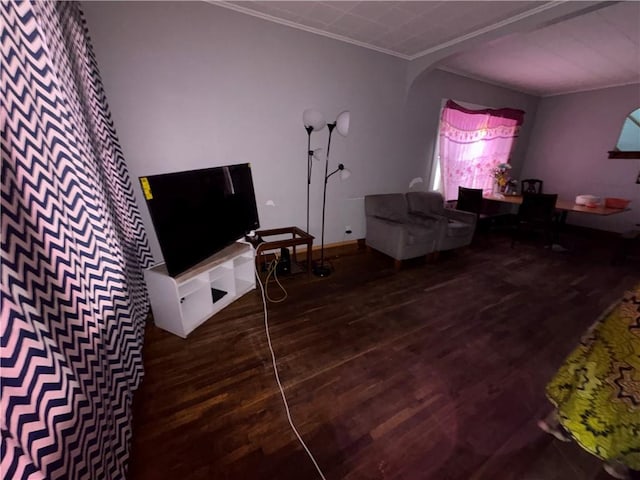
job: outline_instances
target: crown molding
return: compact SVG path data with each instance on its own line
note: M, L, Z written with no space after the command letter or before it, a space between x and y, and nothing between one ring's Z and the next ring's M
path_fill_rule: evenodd
M304 25L231 3L226 0L203 0L207 3L225 8L275 23L329 38L396 57L404 60L411 61L480 36L495 30L509 25L558 6L568 2L570 0L551 1L543 4L530 10L503 20L429 48L412 55L408 55L349 38L344 36L328 32L312 27Z
M414 60L439 51L444 49L475 38L501 28L505 27L522 20L558 6L567 2L567 0L561 1L554 1L546 3L527 11L500 21L445 42L429 48L413 55L409 56L408 60Z
M550 1L524 12L434 46L412 55L403 54L363 42L284 19L231 3L227 0L203 0L207 3L282 25L310 33L371 50L405 60L410 62L494 31L570 2L572 0L564 0ZM589 91L633 84L638 81L632 81L595 87L549 93L545 93L515 86L485 78L452 68L448 67L444 66L436 66L437 69L496 86L542 98ZM574 12L546 24L544 26L566 20L578 13ZM600 9L606 2L599 2L588 10ZM579 14L583 14L582 9Z
M545 96L539 91L531 90L519 87L506 83L501 82L465 72L443 65L437 65L433 68L456 75L502 88L536 97L540 97Z
M560 90L556 92L545 93L520 87L486 78L481 76L472 74L443 65L441 66L435 66L435 70L440 70L473 80L518 92L537 97L546 98L557 96L574 94L598 90L633 85L640 85L640 79L623 82L614 83L598 86L564 91Z
M553 93L546 93L541 95L541 97L545 98L564 95L574 94L593 91L598 90L625 86L632 85L636 85L640 86L640 78L638 79L629 81L606 84L601 86L591 87L587 87L580 89L570 90L564 91L560 91Z
M221 0L203 0L207 3L222 7L252 16L300 30L329 38L346 43L365 48L406 60L411 60L409 56L350 38L335 34L280 18L261 12L257 11Z

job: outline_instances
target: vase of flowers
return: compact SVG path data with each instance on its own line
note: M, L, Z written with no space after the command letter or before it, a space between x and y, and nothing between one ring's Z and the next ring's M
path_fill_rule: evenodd
M514 179L509 179L511 180L508 180L507 184L504 190L504 194L507 195L517 195L518 189L518 181Z
M507 186L510 179L509 174L511 167L510 163L500 163L495 167L493 171L494 185L494 192L503 194Z

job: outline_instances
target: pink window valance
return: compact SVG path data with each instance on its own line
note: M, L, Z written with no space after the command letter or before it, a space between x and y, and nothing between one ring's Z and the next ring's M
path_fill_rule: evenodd
M440 127L440 164L443 181L443 192L446 199L456 199L458 187L481 188L486 191L491 191L493 184L492 172L499 163L508 163L514 139L518 134L524 119L524 111L510 108L473 110L465 108L449 99L442 112Z

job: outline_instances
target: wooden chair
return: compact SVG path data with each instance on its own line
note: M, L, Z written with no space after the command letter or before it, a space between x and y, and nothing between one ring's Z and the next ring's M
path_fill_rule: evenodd
M468 188L459 186L458 189L458 197L455 208L459 210L475 214L477 218L476 227L476 231L481 229L484 233L489 229L490 218L489 220L486 215L482 213L483 205L483 190L481 189Z
M557 194L524 193L522 202L518 211L516 225L513 232L511 246L513 247L518 236L526 229L530 231L537 230L541 230L546 238L547 244L551 245L553 243L554 223L554 215L557 198Z
M525 179L521 181L521 194L530 193L535 193L539 194L543 193L543 180L537 179Z
M507 215L500 210L500 205L495 202L486 202L483 198L483 189L469 188L458 186L458 197L455 209L477 214L477 230L483 233L488 233L495 225L495 223L501 219L506 219Z
M458 197L456 205L456 209L469 212L474 213L480 217L483 201L483 190L463 187L459 186L458 189Z

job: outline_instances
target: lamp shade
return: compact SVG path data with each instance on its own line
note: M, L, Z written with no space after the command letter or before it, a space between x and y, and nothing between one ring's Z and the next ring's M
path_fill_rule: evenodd
M342 111L338 116L336 120L336 127L339 133L343 136L347 136L349 131L350 119L350 111Z
M313 127L313 130L316 131L322 130L325 126L326 122L322 113L317 110L313 109L306 109L303 113L303 122L305 127Z
M345 168L342 168L340 172L340 176L341 180L345 180L349 178L351 176L351 172L349 169Z

